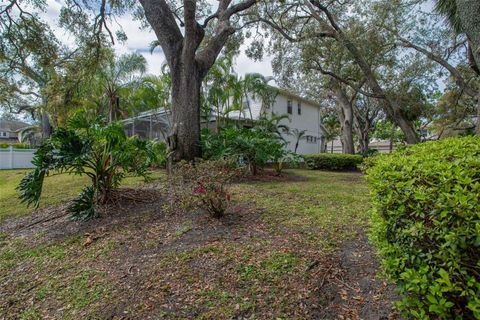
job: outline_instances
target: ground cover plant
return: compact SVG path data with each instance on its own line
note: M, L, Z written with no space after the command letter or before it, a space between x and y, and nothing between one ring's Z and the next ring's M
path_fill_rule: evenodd
M368 177L373 197L373 225L371 237L378 247L386 273L396 282L403 299L398 305L407 317L421 319L480 319L480 240L479 236L480 216L480 137L467 137L465 138L453 138L412 146L393 154L377 157L372 167L367 169Z

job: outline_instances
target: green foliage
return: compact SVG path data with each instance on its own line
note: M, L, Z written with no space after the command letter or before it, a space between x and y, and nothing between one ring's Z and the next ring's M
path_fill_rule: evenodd
M278 174L282 171L284 162L298 163L299 159L296 154L285 149L287 143L282 136L282 133L289 133L289 127L283 123L283 120L288 119L288 115L277 115L273 112L270 116L263 115L255 122L253 128L233 127L218 128L218 133L213 133L206 129L202 130L202 147L204 159L233 159L240 166L246 165L251 174L256 175L258 167L264 166L268 163L274 163Z
M154 142L150 144L149 149L151 153L151 155L149 165L151 167L162 168L166 168L167 160L167 147L166 143L162 141L163 142Z
M4 148L2 149L9 148L11 146L16 149L29 149L30 147L30 146L24 143L16 143L12 144L2 143L0 144L0 148Z
M316 170L322 169L327 170L352 170L357 169L358 165L362 164L363 158L361 155L343 154L321 153L320 154L316 154L302 155L305 161L308 168Z
M394 125L391 121L387 120L382 120L384 121L378 121L373 132L373 137L379 139L387 140L391 140L394 142L401 142L405 140L405 138L403 132Z
M289 154L284 149L285 142L273 133L258 127L253 129L243 128L229 128L223 129L218 133L210 133L207 129L202 132L202 145L204 153L204 157L208 159L218 159L231 158L240 164L246 164L251 174L256 175L258 166L264 166L268 161L277 162L282 160Z
M67 212L70 213L73 220L84 220L82 221L88 220L97 216L97 214L93 205L94 201L95 193L95 189L91 186L86 186L81 192L72 202L72 205L67 208Z
M176 165L171 175L169 175L169 198L172 208L184 210L203 209L210 213L213 217L218 218L224 216L230 202L231 195L228 191L228 186L233 177L237 175L237 171L233 168L232 164L227 161L220 160L216 161L206 161L200 160L195 163L189 162L181 162Z
M209 71L203 82L203 90L201 112L203 118L209 121L214 114L216 117L217 128L224 126L232 122L232 119L241 120L253 120L251 109L252 100L261 101L262 107L269 108L273 103L278 92L267 84L270 78L266 78L260 74L256 73L247 74L242 78L233 72L233 55L226 55L217 59L215 63Z
M68 210L76 218L90 218L94 216L95 205L107 203L110 191L118 186L127 173L146 177L148 165L151 161L152 155L149 144L134 137L127 138L120 123L111 123L106 125L99 120L92 121L82 116L75 116L69 121L70 129L60 128L36 150L32 163L36 167L22 179L18 187L21 193L20 198L24 204L39 206L44 179L51 172L65 172L70 174L85 175L91 179L91 189L84 189L80 196Z
M399 304L400 308L407 316L419 319L480 319L480 145L480 137L465 137L424 143L396 151L391 155L384 155L377 157L375 165L367 170L369 182L373 198L372 203L373 224L371 238L379 249L385 271L397 284L403 299Z
M375 156L379 154L379 151L376 149L369 149L361 155L363 155L363 157L371 157Z

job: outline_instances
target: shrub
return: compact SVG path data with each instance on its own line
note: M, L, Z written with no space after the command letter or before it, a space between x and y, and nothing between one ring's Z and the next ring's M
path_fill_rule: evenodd
M240 164L245 163L252 175L256 175L258 167L262 167L270 161L275 162L286 159L287 154L284 148L286 142L280 139L278 135L261 128L254 128L250 129L244 128L226 128L217 133L212 133L207 130L202 131L202 148L206 159L218 160L227 158L234 159Z
M151 151L151 156L150 161L148 165L151 167L162 168L166 168L167 160L167 148L166 143L162 141L163 142L152 142L149 147Z
M14 147L12 148L21 149L30 149L30 146L28 144L22 143L16 143L12 145Z
M83 189L79 196L67 210L71 214L73 219L82 220L93 218L97 215L96 206L108 202L113 189L118 187L122 179L127 173L146 177L149 158L152 153L147 142L133 137L128 139L120 123L105 124L101 120L91 121L81 116L77 116L70 119L68 129L60 128L55 131L50 138L45 140L37 150L32 161L35 168L22 179L18 187L21 201L28 205L33 204L38 207L42 191L44 179L49 174L56 171L88 176L91 181L91 185Z
M28 144L22 143L6 144L8 143L1 143L0 146L0 148L9 148L11 146L15 149L28 149L31 147Z
M480 319L480 136L479 137L455 138L415 145L389 155L378 157L375 164L366 172L373 198L372 210L373 216L371 238L378 248L386 274L397 283L402 299L398 306L409 318L426 319Z
M231 196L228 190L228 186L237 173L230 162L224 161L217 161L199 160L195 163L189 162L181 162L176 164L174 168L173 173L169 175L169 199L172 209L177 210L183 210L204 209L214 217L217 218L224 216L230 202Z
M303 156L307 166L307 168L317 170L321 169L330 170L352 170L357 168L357 166L361 164L363 159L361 155L343 154L321 153L319 154L312 154Z
M368 149L368 150L362 153L362 155L364 158L369 157L375 156L379 154L379 150L375 149Z

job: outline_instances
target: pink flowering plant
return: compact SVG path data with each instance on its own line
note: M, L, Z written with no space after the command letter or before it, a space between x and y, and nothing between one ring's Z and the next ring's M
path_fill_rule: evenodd
M171 208L175 211L179 210L187 210L202 209L206 211L215 218L219 218L223 216L228 208L231 200L231 195L229 191L229 187L232 181L239 172L226 160L212 161L199 160L194 163L188 162L181 162L177 164L173 172L169 177L169 195Z

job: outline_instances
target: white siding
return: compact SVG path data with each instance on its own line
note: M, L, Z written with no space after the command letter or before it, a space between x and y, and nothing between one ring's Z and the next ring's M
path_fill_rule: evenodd
M306 130L305 137L300 140L297 152L299 154L319 153L321 149L321 137L322 135L320 129L320 108L311 104L304 100L300 100L301 106L301 113L299 116L297 109L299 100L300 99L279 94L272 108L266 112L271 113L273 112L278 115L287 114L290 118L288 119L282 120L282 123L287 125L290 129ZM287 134L283 135L288 144L288 149L294 152L296 140L295 136ZM292 114L287 113L287 102L288 100L292 101ZM307 141L306 136L316 137L316 142L311 142Z

